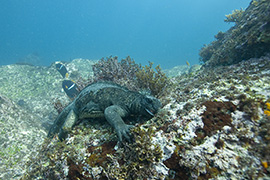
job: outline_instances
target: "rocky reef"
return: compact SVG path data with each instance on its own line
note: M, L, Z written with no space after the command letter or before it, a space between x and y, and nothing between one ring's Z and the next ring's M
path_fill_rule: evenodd
M270 56L266 56L259 58L254 58L234 65L211 68L204 67L191 73L184 73L180 76L170 78L166 78L159 68L154 69L152 65L141 67L131 63L130 65L139 67L140 77L150 77L149 82L154 79L157 83L166 81L166 85L162 86L162 91L156 92L164 106L157 115L148 121L141 119L124 119L128 123L136 126L132 131L133 139L132 143L125 142L121 144L117 143L117 137L108 124L104 119L85 121L71 131L67 139L61 142L57 137L51 140L45 138L47 130L45 121L48 125L57 117L57 112L54 106L56 100L65 105L70 101L61 89L62 78L53 65L49 67L43 67L23 65L10 65L1 67L2 73L1 82L6 86L1 86L1 152L1 179L8 179L167 179L236 179L240 177L244 179L262 179L270 176L269 170L270 156L269 130L270 126L269 106L270 100ZM98 62L78 59L66 64L72 78L77 82L89 82L89 79L96 80L95 71L89 70ZM111 57L99 63L99 69L106 68L108 63L130 61L129 57L120 61L115 61L115 58ZM129 82L137 83L138 79L130 77ZM9 76L14 79L10 81L4 78ZM100 73L101 77L112 76ZM124 83L127 81L115 78L120 82ZM158 82L159 78L164 79Z
M239 10L234 10L231 15L226 15L226 19L223 21L230 23L235 23L235 25L226 32L220 32L215 36L216 40L209 44L203 47L200 52L200 60L206 63L205 65L211 66L226 65L234 64L239 62L243 60L247 60L251 58L259 57L267 55L270 51L270 0L252 0L250 4L246 10L241 9Z
M116 57L110 57L95 61L84 59L76 59L65 64L70 74L69 78L76 82L80 90L90 83L101 80L113 81L132 90L151 94L160 99L163 105L159 112L149 120L130 116L124 119L126 123L134 125L131 142L118 142L117 137L108 123L102 118L85 120L69 131L68 137L60 142L57 135L52 139L47 139L46 134L51 124L61 110L70 100L62 90L61 83L63 79L55 68L55 62L49 67L32 66L23 64L8 65L0 67L2 75L0 79L0 124L1 128L0 173L0 179L68 179L72 180L85 179L113 179L117 180L126 179L215 179L219 180L230 179L270 179L270 68L269 41L269 1L263 0L253 0L247 10L237 10L226 16L226 22L232 22L236 24L227 32L216 35L217 40L201 49L200 53L204 66L177 67L164 73L160 66L154 66L151 62L145 66L138 65L130 57L120 60Z
M121 144L117 143L117 137L105 120L96 121L92 120L86 121L73 129L65 141L59 141L57 136L52 140L45 139L38 149L36 154L25 165L25 172L21 178L28 179L163 179L262 179L270 176L268 164L270 163L270 143L269 139L270 135L268 130L270 125L269 109L270 95L270 57L265 56L260 58L255 58L233 65L214 68L203 68L190 74L185 74L169 79L170 83L166 88L166 94L158 95L164 106L156 116L147 121L142 120L126 119L128 123L136 125L132 131L133 139L132 143L125 142Z
M26 171L25 164L29 159L37 154L38 149L43 142L47 134L47 131L56 117L57 113L54 108L54 101L59 100L65 104L70 101L61 89L61 84L62 78L55 68L54 63L49 67L36 66L24 64L13 64L13 65L0 66L1 73L0 82L0 116L1 136L0 140L1 144L0 157L0 179L18 179ZM78 79L78 71L80 70L79 76L85 78L89 75L93 74L91 65L97 63L94 61L84 60L80 59L76 59L66 65L71 72L71 77Z
M36 155L39 152L37 151L39 147L43 142L44 138L46 137L46 133L37 120L40 117L26 110L16 103L1 94L0 97L0 135L1 133L0 142L0 179L11 179L20 177L24 173L26 168L25 163L32 156Z

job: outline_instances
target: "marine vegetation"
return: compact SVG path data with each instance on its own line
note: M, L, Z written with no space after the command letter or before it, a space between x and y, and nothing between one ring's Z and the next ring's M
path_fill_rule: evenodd
M126 87L131 90L136 91L143 91L148 90L152 95L156 97L160 96L164 93L166 88L170 82L166 75L162 71L159 65L153 68L153 63L149 62L149 66L143 66L136 64L134 60L132 60L129 56L125 59L122 59L119 63L117 57L109 57L105 59L103 58L96 64L93 67L94 77L95 81L103 80L104 81L112 81L116 83Z
M243 15L244 10L241 8L240 10L236 9L237 10L233 10L232 14L226 15L225 14L226 18L224 21L225 22L229 22L227 23L233 22L238 23L241 19Z
M237 63L243 60L247 60L251 58L258 58L267 55L270 51L269 52L270 46L270 1L258 0L257 2L253 1L246 10L240 9L241 10L236 10L231 14L226 16L225 22L236 22L234 26L230 28L227 32L220 32L215 36L216 40L207 45L204 45L201 49L199 54L200 56L200 61L205 62L204 66L211 66L228 65Z
M75 130L73 135L65 141L60 142L55 139L51 141L46 140L43 144L38 155L31 160L36 163L31 165L27 172L22 179L67 179L90 179L88 180L97 179L141 179L150 178L154 176L159 176L158 172L156 172L155 167L161 160L162 156L162 151L158 144L152 144L152 138L154 134L154 129L150 127L146 129L140 126L138 126L132 129L134 144L127 144L125 141L123 145L116 150L112 147L116 146L116 142L109 138L108 141L102 141L95 145L93 143L97 137L101 135L104 137L104 131L97 130L95 134L87 134L86 131L94 128L92 127L88 127L83 130L81 126Z
M149 89L154 96L159 96L164 95L166 87L169 85L169 81L165 74L166 73L163 73L160 66L159 65L155 67L155 71L153 68L153 63L149 62L149 66L145 66L136 73L136 78L138 87L139 87L142 89Z
M134 135L134 142L136 143L131 144L127 144L122 148L121 149L120 148L119 155L123 157L119 160L125 162L122 166L118 176L116 179L122 178L131 179L142 179L151 178L154 176L158 176L158 171L157 173L154 167L154 165L155 165L160 162L160 161L162 157L162 151L159 145L157 144L152 144L152 138L155 132L153 128L148 126L146 130L142 127L137 127L131 130Z
M136 73L140 68L141 70L141 66L135 63L135 61L128 56L126 59L122 59L119 63L118 61L118 57L117 56L113 57L111 56L106 58L103 58L96 63L96 64L92 66L94 74L94 81L101 81L99 80L106 81L111 81L123 86L125 86L131 90L138 90L137 86L136 85Z

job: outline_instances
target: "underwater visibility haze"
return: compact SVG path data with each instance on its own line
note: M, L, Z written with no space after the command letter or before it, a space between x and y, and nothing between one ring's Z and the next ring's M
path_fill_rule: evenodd
M35 179L85 179L90 180L119 179L159 179L163 180L196 179L200 180L251 179L265 180L270 179L270 0L163 0L112 0L108 1L80 0L57 1L29 0L0 0L0 43L0 179L24 180Z
M171 68L177 65L182 65L187 61L191 64L199 64L199 59L198 53L203 44L207 44L214 39L214 35L219 31L227 31L233 24L224 23L225 14L229 14L235 9L246 8L250 2L246 0L194 0L190 1L176 0L165 1L159 0L139 0L135 1L117 0L107 1L89 0L82 0L78 1L72 0L67 1L61 0L57 1L29 0L14 0L6 1L2 0L0 7L0 21L1 25L0 32L1 34L0 39L1 43L0 54L0 65L5 65L15 63L28 63L38 65L49 65L55 61L69 61L75 58L82 58L95 60L112 55L123 59L129 55L138 63L146 64L150 61L156 64L160 64L162 68Z

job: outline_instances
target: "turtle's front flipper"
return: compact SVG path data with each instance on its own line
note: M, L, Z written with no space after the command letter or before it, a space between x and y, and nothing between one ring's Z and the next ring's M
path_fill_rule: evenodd
M118 136L119 140L119 141L123 141L122 140L123 135L129 142L130 140L130 133L129 129L134 126L125 124L122 118L122 117L126 117L128 114L128 112L120 107L116 105L112 105L112 106L107 107L104 112L106 120L113 126Z

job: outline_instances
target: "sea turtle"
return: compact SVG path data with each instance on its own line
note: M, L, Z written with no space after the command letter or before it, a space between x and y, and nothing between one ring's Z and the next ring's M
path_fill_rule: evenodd
M57 132L60 139L64 139L66 133L64 129L68 127L73 127L79 120L90 117L92 118L95 117L104 116L111 126L112 125L116 132L120 141L122 141L124 136L127 140L131 140L130 139L129 129L133 126L125 124L122 118L126 117L130 115L139 115L146 116L150 117L157 113L161 105L160 101L152 96L144 95L138 92L131 91L124 87L111 82L96 82L85 87L71 103L66 107L62 111L54 122L48 134L48 137L53 137ZM73 112L76 117L71 120L73 118L68 118Z

